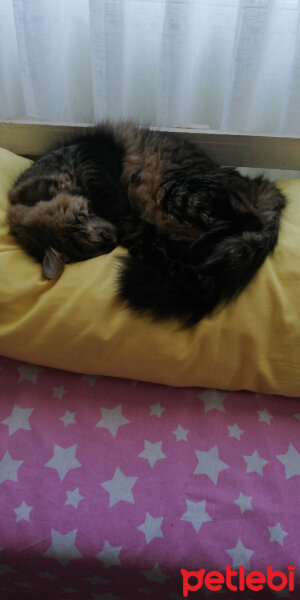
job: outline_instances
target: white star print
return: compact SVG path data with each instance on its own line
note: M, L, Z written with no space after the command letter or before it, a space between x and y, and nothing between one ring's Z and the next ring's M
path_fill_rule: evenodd
M252 497L250 496L246 496L241 493L240 493L238 499L234 501L239 507L242 514L247 510L253 510L252 503L251 505Z
M30 408L21 409L18 405L14 405L11 415L1 422L9 427L9 436L11 435L20 429L25 430L31 430L31 427L29 423L29 419L34 409Z
M217 446L213 446L208 452L203 451L199 451L195 450L196 455L198 459L198 464L194 470L194 474L206 474L211 480L215 484L217 484L218 476L221 471L228 468L229 466L219 458Z
M79 503L84 497L79 492L79 488L77 488L72 491L68 491L66 492L67 496L67 501L66 499L65 505L72 505L76 510L77 508Z
M150 466L153 468L153 467L157 461L161 459L166 458L166 456L162 451L161 449L162 441L156 442L157 443L152 443L146 440L144 440L145 448L138 456L140 457L148 460Z
M81 558L82 554L78 550L75 544L77 529L73 530L66 534L62 534L51 528L51 534L52 542L50 546L43 556L55 558L64 566L72 559Z
M269 413L267 409L263 409L265 410L257 410L257 412L259 416L258 421L264 422L270 425L271 419L275 418Z
M31 381L31 382L36 384L37 380L37 377L40 372L44 371L44 369L39 367L35 365L27 364L18 367L19 375L18 383L22 383L21 382L26 380Z
M65 428L66 427L71 424L75 424L76 422L75 418L76 412L72 412L66 411L64 415L65 416L60 417L60 420L62 420L64 424Z
M277 455L277 459L284 465L285 469L285 474L286 480L296 475L300 475L300 453L294 448L293 444L290 444L287 453L281 455Z
M30 519L30 513L34 507L27 505L26 501L22 501L21 505L13 509L16 514L16 522L20 522L18 521L23 520L29 521Z
M126 424L130 422L128 419L122 416L122 406L121 404L112 409L101 408L102 419L96 424L96 427L101 428L105 428L109 430L111 434L115 437L118 431L119 427Z
M32 587L29 583L25 582L15 582L16 585L25 589L32 589Z
M93 387L96 380L101 378L102 377L91 375L85 375L81 378L85 381L88 382L91 387Z
M258 452L254 451L252 455L248 456L243 456L244 460L247 462L247 466L246 473L256 472L257 473L262 476L263 476L263 467L270 462L266 460L259 456Z
M150 405L150 416L156 416L159 418L160 418L162 414L166 409L160 405L159 401L158 403L154 404L155 405Z
M24 461L22 460L14 460L8 452L6 452L3 457L0 461L0 484L7 480L18 482L18 476L17 471Z
M109 507L111 507L118 503L119 501L123 500L134 504L134 498L131 489L135 484L138 478L136 477L128 477L123 474L118 466L112 479L100 484L110 495Z
M97 584L107 585L111 584L111 580L106 579L96 576L92 576L94 577L87 577L87 580L93 585L99 585Z
M278 591L274 591L273 594L275 598L291 598L290 594L288 590L284 589L285 590Z
M160 583L164 583L165 580L169 578L169 576L168 576L163 573L162 572L158 563L156 563L152 569L148 571L142 571L142 573L146 579L146 580L155 582Z
M228 394L214 389L210 389L203 392L198 393L196 397L203 401L204 405L204 412L206 413L214 409L218 410L225 413L225 410L223 402L227 395Z
M4 575L9 572L9 573L14 571L13 570L9 565L0 565L0 574L3 575Z
M297 413L293 415L294 417L295 418L300 421L300 413Z
M225 551L232 557L233 562L232 566L234 570L236 567L243 566L250 571L250 559L254 552L252 550L245 548L243 544L239 538L236 545L234 548Z
M117 565L118 566L122 565L120 560L119 555L122 549L122 546L113 546L106 540L105 540L103 548L103 550L96 555L96 558L100 559L102 562L105 568L106 568Z
M268 528L270 532L270 542L277 542L282 546L283 546L284 538L289 534L283 530L279 522L276 525L272 527L270 525Z
M55 444L54 445L54 454L52 458L45 464L45 466L56 469L60 479L62 481L66 475L69 471L69 470L77 468L82 466L76 458L75 455L77 447L77 444L75 444L66 448L63 448Z
M41 571L38 573L38 577L44 579L48 579L50 580L55 579L55 575L52 573L44 571Z
M187 441L187 435L189 431L188 429L184 429L182 426L178 425L177 429L173 430L172 432L176 438L177 443L178 442L182 440Z
M161 525L164 517L158 518L153 518L147 511L145 520L143 524L137 527L137 529L144 533L146 540L147 545L152 539L157 538L163 538L164 536L161 530Z
M238 439L239 441L241 437L241 436L244 432L244 430L240 429L238 425L239 424L235 424L231 426L228 425L227 427L229 431L229 437Z
M206 522L212 521L211 517L208 514L205 509L206 501L204 500L197 502L193 502L187 499L186 500L186 508L187 508L186 512L182 515L181 519L190 522L198 533L202 525Z
M57 387L53 387L52 399L53 398L57 398L61 399L66 392L64 386L61 386Z
M96 593L92 593L92 600L121 600L121 598L110 593L102 593L100 594Z

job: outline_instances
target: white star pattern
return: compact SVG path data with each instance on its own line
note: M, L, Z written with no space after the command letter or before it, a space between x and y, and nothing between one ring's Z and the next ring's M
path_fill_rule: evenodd
M188 429L184 429L182 426L178 425L177 429L173 430L172 432L176 438L177 443L178 442L184 440L182 441L187 441L187 435L189 431Z
M78 507L78 505L81 500L84 499L84 495L83 497L79 492L79 488L78 487L72 491L68 491L66 492L67 496L67 501L66 499L65 505L72 505L76 510Z
M254 551L246 548L243 544L239 538L235 547L227 550L227 552L231 557L233 561L232 566L233 569L240 566L244 566L246 569L250 570L250 559L254 552Z
M0 575L5 575L5 574L13 572L13 569L8 565L0 565Z
M259 456L258 452L254 451L252 455L248 456L243 456L243 457L247 464L247 468L246 473L250 473L255 472L260 475L263 476L263 469L266 464L270 461L268 461Z
M274 591L273 594L274 598L278 599L285 598L291 598L291 596L288 590L284 589L280 591Z
M121 562L119 556L120 553L123 547L119 546L113 546L105 539L103 550L96 555L96 559L97 558L102 561L105 568L112 566L120 566Z
M26 582L16 582L16 585L25 589L32 589L32 586Z
M186 512L182 515L181 519L190 522L198 533L203 523L208 522L213 520L211 518L205 510L206 502L207 501L203 500L198 502L194 502L186 499Z
M139 454L139 457L143 458L147 460L148 460L150 466L153 468L153 467L157 461L161 459L166 458L166 456L162 451L161 449L162 441L156 442L157 443L152 443L146 440L144 442L145 446L144 450Z
M146 571L142 571L142 573L146 579L146 580L159 583L162 583L170 577L162 572L158 563L156 563L153 568L153 569Z
M72 412L66 411L64 415L61 417L60 418L61 421L63 421L65 427L66 427L71 424L75 424L76 422L75 418L76 412Z
M295 580L298 567L296 548L300 538L300 522L297 518L297 493L300 482L299 399L254 394L248 391L229 392L193 387L170 388L164 385L141 382L136 386L128 379L104 377L99 381L84 381L81 374L37 367L30 371L25 364L2 357L3 370L0 374L0 491L2 522L0 528L0 573L4 595L23 597L35 588L34 575L40 584L42 595L55 593L60 600L69 600L83 591L90 600L115 600L123 594L146 599L180 597L180 588L173 579L174 567L224 570L226 563L236 570L241 563L247 571L271 564L273 569L282 569L288 575L287 564L295 563ZM184 357L191 341L203 353L207 349L196 331L188 330L183 346ZM20 553L29 568L18 574L14 557ZM89 352L106 357L106 348L91 341ZM36 575L30 561L33 546L39 565ZM215 594L203 588L197 594L209 597ZM284 589L273 597L289 596ZM284 489L284 502L277 494ZM17 371L21 363L27 371ZM226 591L216 594L226 598Z
M75 444L66 448L63 448L55 444L54 447L54 454L52 458L45 464L46 467L54 468L57 472L61 481L62 481L69 471L82 466L80 462L76 459L75 455L77 447L77 444Z
M228 468L229 466L219 458L217 445L215 446L208 451L199 451L195 450L196 455L198 459L198 464L194 470L194 474L206 474L211 480L215 484L217 484L218 476L220 472Z
M51 533L52 542L48 550L42 556L54 558L64 566L66 566L70 560L83 557L82 555L78 550L75 544L77 529L71 531L65 534L62 534L52 528Z
M206 413L214 409L218 410L225 413L224 400L228 394L214 389L210 389L203 392L198 393L196 397L203 401L204 405L204 412Z
M94 577L87 577L87 580L93 585L97 585L101 584L103 585L107 585L111 584L111 580L102 578L97 576L92 576Z
M132 492L132 488L135 484L138 478L136 477L128 477L123 474L119 467L116 468L113 478L101 484L102 487L109 493L110 497L109 506L111 507L123 500L127 502L134 503L134 498Z
M290 444L288 450L285 454L277 455L277 459L284 465L285 469L285 475L286 479L290 479L292 477L296 475L300 475L300 453L294 448L293 444Z
M289 534L283 530L279 522L276 525L272 527L270 526L268 527L270 534L270 542L278 542L282 547L284 542L284 538Z
M27 408L23 409L17 405L14 405L13 410L10 416L3 420L2 423L8 426L9 430L9 436L21 429L29 431L31 427L29 423L29 419L34 409L32 408Z
M30 521L30 513L34 507L27 505L26 501L22 501L21 505L13 509L16 515L16 520L17 524L20 520Z
M12 458L8 451L6 452L3 457L0 461L0 484L5 481L8 480L16 482L18 481L18 470L24 461L22 460L16 460Z
M81 378L85 381L92 387L93 387L96 381L101 378L100 376L90 375L85 375Z
M40 372L44 371L44 369L35 365L30 364L26 364L18 367L19 375L18 383L20 383L24 381L29 381L35 384L37 383L37 377Z
M112 409L101 408L102 419L96 424L96 428L104 428L109 430L111 434L115 437L118 431L119 427L128 424L130 421L122 415L122 408L121 404Z
M150 405L150 416L157 416L159 419L162 415L162 414L166 409L160 405L159 401L158 403L154 404L155 405Z
M270 425L271 419L275 418L269 413L267 409L263 409L265 410L257 410L258 416L259 414L258 421L268 423L266 424Z
M92 600L121 600L121 598L120 597L110 593L102 593L100 594L96 593L92 593Z
M229 431L229 434L228 434L230 438L235 438L239 440L240 440L241 436L244 432L244 430L240 429L238 425L239 424L235 424L231 426L229 424L227 427Z
M146 540L146 544L150 543L152 539L157 538L163 538L164 536L161 530L161 525L164 517L156 518L152 517L147 511L145 520L143 524L137 527L137 529L144 533Z
M62 399L62 397L66 394L66 390L65 390L64 386L60 386L58 387L54 387L53 389L52 398L55 399L55 398Z
M252 503L251 505L252 497L250 496L246 496L241 493L240 493L238 499L233 502L238 505L242 514L247 510L253 510Z

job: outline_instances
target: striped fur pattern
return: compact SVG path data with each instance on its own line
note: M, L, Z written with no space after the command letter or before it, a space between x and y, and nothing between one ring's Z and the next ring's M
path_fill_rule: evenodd
M11 203L8 216L11 231L25 250L43 264L44 274L50 278L59 276L66 262L73 262L109 252L119 243L129 249L129 257L122 261L119 282L119 295L132 309L150 314L155 319L179 317L187 326L197 322L221 303L229 301L244 289L277 243L281 212L286 200L276 186L262 177L251 179L240 175L237 170L218 166L196 145L169 134L139 128L131 123L105 123L45 154L20 176L10 194Z

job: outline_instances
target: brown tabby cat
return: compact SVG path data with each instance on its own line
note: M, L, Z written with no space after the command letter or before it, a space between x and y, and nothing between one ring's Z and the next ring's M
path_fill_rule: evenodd
M43 155L20 176L10 193L11 204L8 215L11 230L25 250L42 263L44 274L49 278L57 277L62 271L64 264L93 257L110 251L119 243L128 247L132 256L124 262L120 278L120 295L135 309L150 312L156 319L172 316L184 317L189 324L195 322L213 309L219 302L229 300L244 288L277 242L281 210L286 200L273 184L262 178L251 179L241 176L236 170L219 167L196 145L173 135L138 127L131 123L112 124L106 123Z

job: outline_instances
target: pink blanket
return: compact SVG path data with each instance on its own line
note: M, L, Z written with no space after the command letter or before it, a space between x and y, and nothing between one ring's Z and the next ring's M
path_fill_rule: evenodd
M239 598L243 583L242 598L300 597L300 435L300 399L190 388L178 389L126 380L77 375L1 359L0 386L0 576L1 600L118 600L161 600L183 598L183 582L191 598ZM260 572L255 581L264 581L262 593L253 592L253 569ZM180 569L197 571L195 579ZM214 593L219 581L220 593ZM277 584L278 596L272 595ZM275 578L274 570L283 572Z

